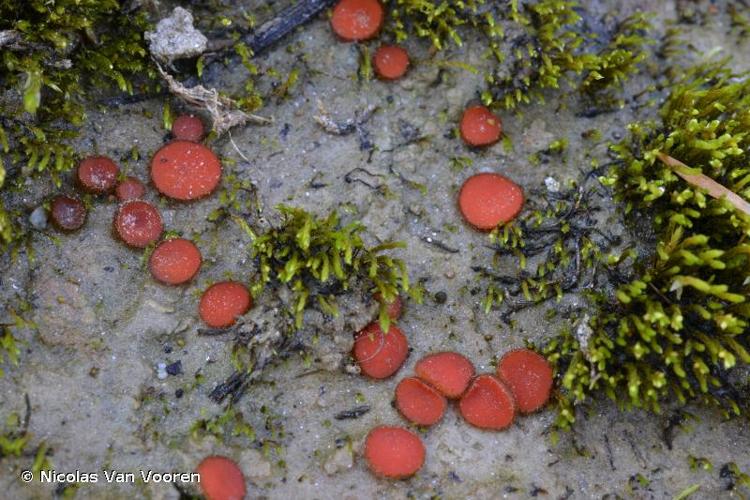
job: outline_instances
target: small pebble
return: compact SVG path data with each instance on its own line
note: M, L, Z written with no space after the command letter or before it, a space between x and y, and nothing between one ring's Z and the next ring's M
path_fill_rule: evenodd
M447 300L447 296L446 292L442 291L435 293L434 299L437 304L444 304Z
M34 228L38 230L42 230L46 228L47 224L47 212L45 208L40 206L33 210L29 217L29 222Z
M166 366L166 372L170 375L176 376L182 373L182 366L181 361L178 360L178 361Z
M166 379L168 375L166 369L166 363L158 363L157 366L157 378L161 380Z
M547 177L544 181L548 192L555 193L559 192L560 188L560 184L557 180L552 177Z

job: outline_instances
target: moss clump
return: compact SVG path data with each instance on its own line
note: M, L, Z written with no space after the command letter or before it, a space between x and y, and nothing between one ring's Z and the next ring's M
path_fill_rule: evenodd
M722 408L727 414L740 414L750 407L746 383L736 378L732 368L750 363L750 278L750 218L723 199L710 198L704 191L686 182L656 158L660 151L684 162L746 199L750 198L750 82L745 75L735 75L722 64L695 68L682 80L675 83L660 112L660 120L630 125L630 138L613 148L619 157L618 165L603 181L613 186L629 220L650 219L650 230L638 227L637 247L607 263L616 287L613 296L599 295L598 313L590 320L591 334L583 337L565 333L547 347L548 356L562 376L560 426L570 425L575 418L572 406L596 394L605 394L625 406L659 411L662 400L695 401ZM628 257L633 259L629 273L617 267Z
M494 74L488 76L488 90L483 93L485 103L511 109L534 100L543 100L542 92L546 89L557 89L567 83L587 95L599 98L602 93L609 92L618 87L638 70L638 64L645 59L648 40L645 35L651 27L642 13L636 13L620 22L608 43L597 40L596 36L581 30L582 20L576 9L578 3L564 0L542 0L535 3L525 4L523 10L514 5L509 18L520 26L522 34L516 36L511 43L512 48L508 53L507 70L501 65Z
M74 165L74 152L69 143L85 119L83 104L91 87L113 86L124 92L133 92L133 79L137 76L154 76L142 34L147 25L145 14L137 10L122 9L117 0L58 0L52 3L45 0L0 0L0 43L2 50L0 57L0 77L3 92L0 116L0 148L12 166L0 164L0 189L7 174L23 166L23 174L47 171L56 176ZM0 245L10 243L19 234L12 227L9 215L0 206Z
M633 74L637 73L639 64L643 62L648 56L647 48L650 43L646 35L652 28L644 13L636 13L626 18L618 24L610 42L598 52L592 64L587 69L582 80L578 86L579 90L600 103L604 101L614 101L614 90L622 86Z
M593 189L586 185L588 178L579 186L574 185L563 192L533 193L529 206L519 218L492 231L489 236L495 251L495 263L501 263L503 259L511 258L516 261L509 267L519 269L518 275L499 275L495 269L473 267L486 287L486 294L483 303L486 312L502 304L505 320L512 312L553 299L560 299L564 293L575 291L584 286L590 286L593 279L589 271L600 261L603 250L611 245L612 241L596 229L596 215L598 208L591 201Z
M384 299L380 309L380 323L387 332L389 320L386 303L392 301L401 291L410 293L419 299L419 289L411 286L405 264L402 260L388 255L383 252L404 246L396 242L386 242L369 248L361 238L366 226L359 222L342 223L336 211L332 211L325 217L317 217L299 208L281 205L277 209L281 215L281 224L257 235L243 220L238 219L252 239L251 253L258 266L258 275L250 289L257 298L269 284L288 287L292 294L291 313L294 317L297 329L302 326L303 314L311 301L315 301L325 314L337 315L336 295L349 289L355 283L369 287L373 293L378 291Z
M388 4L393 24L390 28L399 42L411 35L429 39L435 48L443 49L449 41L462 46L461 30L478 30L486 40L487 48L485 55L496 62L495 68L486 75L487 89L481 94L485 104L510 109L541 99L544 89L557 89L568 83L581 92L600 101L603 93L611 107L612 92L637 71L639 64L647 57L646 48L649 43L646 33L652 28L642 13L633 14L620 22L607 40L599 40L596 35L588 32L578 11L578 2L566 0L541 0L529 2L487 2L483 0L470 0L455 2L434 2L427 0L393 0Z
M401 42L407 39L410 34L429 39L435 48L439 50L444 48L447 42L452 42L460 46L463 42L459 33L459 27L466 25L480 27L488 34L493 37L502 35L502 31L496 23L493 15L488 9L484 9L485 0L467 0L434 2L427 0L391 0L387 5L392 23L391 29L395 35L397 41Z

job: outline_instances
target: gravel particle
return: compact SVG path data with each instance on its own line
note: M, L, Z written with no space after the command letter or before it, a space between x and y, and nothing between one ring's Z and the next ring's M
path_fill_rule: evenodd
M154 32L147 32L143 35L149 42L150 51L157 59L168 63L174 60L188 58L200 55L206 50L208 40L200 31L194 28L192 14L187 10L181 7L175 7L170 16L159 21Z
M46 228L47 224L47 212L45 208L41 206L34 208L29 217L29 222L34 228L38 230L42 230Z
M350 446L344 446L337 449L328 459L325 463L323 468L328 475L332 475L342 471L350 469L353 465L353 452Z
M166 366L166 372L170 375L176 376L182 373L182 367L181 360L179 360L175 362Z

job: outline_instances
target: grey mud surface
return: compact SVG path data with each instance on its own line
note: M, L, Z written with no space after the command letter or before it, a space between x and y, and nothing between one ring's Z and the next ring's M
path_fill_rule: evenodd
M526 106L521 115L503 114L504 127L514 146L510 152L500 144L483 151L469 151L451 133L464 106L477 97L482 77L440 62L459 61L484 68L478 39L433 56L422 41L406 43L416 62L408 77L397 83L357 82L358 52L354 45L335 42L325 19L318 19L257 59L261 72L273 66L283 75L298 67L301 78L288 100L270 99L260 113L275 117L274 125L240 127L211 145L225 160L225 183L229 174L256 182L269 220L277 203L295 204L320 214L343 204L371 228L370 241L393 238L409 244L400 254L429 293L421 306L408 301L401 325L413 350L405 366L392 379L376 382L339 370L327 371L305 366L299 354L266 369L236 406L255 430L256 438L193 439L189 430L196 420L220 414L224 408L208 400L208 392L231 373L229 338L198 336L197 300L206 285L227 277L248 281L255 271L246 251L248 240L233 222L209 223L205 217L219 205L218 195L194 204L176 204L158 198L152 188L146 197L160 205L167 229L196 239L206 259L197 280L185 287L163 287L152 280L139 253L123 246L110 234L115 202L96 200L83 231L64 236L49 229L33 233L34 261L2 259L2 300L10 306L26 301L37 328L19 331L24 343L20 366L8 368L0 383L0 417L25 413L24 394L31 400L31 450L43 441L51 447L50 462L58 472L100 472L98 484L80 484L76 498L178 498L180 493L169 484L105 484L100 471L191 471L206 454L222 454L234 458L244 470L251 498L478 498L670 498L693 485L700 485L693 498L728 498L727 479L720 477L720 465L733 461L747 470L750 460L750 432L745 421L725 421L716 413L687 408L696 418L676 430L671 449L663 438L673 409L658 417L637 411L621 412L605 401L580 412L578 426L553 446L549 435L555 412L546 411L521 419L504 433L481 432L464 424L452 407L442 422L422 434L428 452L425 466L415 478L397 482L375 479L359 454L364 436L376 424L404 424L391 402L394 387L424 353L454 349L473 359L479 372L490 371L494 357L529 340L542 343L563 325L543 319L546 308L578 306L576 297L515 316L517 327L509 328L496 312L482 314L470 265L490 259L485 237L463 225L455 207L456 191L465 177L484 170L509 175L529 191L543 188L546 176L564 183L578 178L593 156L604 157L606 140L621 137L633 115L631 107L594 118L577 117L578 103L551 93L545 105ZM126 173L147 180L149 156L167 140L161 121L163 98L135 104L92 109L78 147L82 155L95 151L119 159ZM0 498L51 498L60 485L19 481L19 472L31 465L33 455L0 460ZM727 35L727 19L709 17L707 25L686 27L697 51L721 47L746 68L749 45ZM372 104L380 108L364 127L374 150L362 150L359 134L340 137L327 134L313 121L319 99L337 119L347 119ZM205 85L239 90L248 73L238 64L208 68ZM656 23L676 18L674 2L642 1L617 2L621 15L640 8L656 12ZM535 167L528 158L562 136L571 142L570 152ZM41 185L15 204L31 211L56 188ZM260 297L247 317L260 322L273 316L270 297ZM372 410L356 420L334 420L335 413L363 404ZM183 374L158 379L156 365L181 360ZM714 470L691 470L689 456L708 458ZM361 182L346 182L345 175L359 166L358 178L385 187L375 191ZM470 156L474 164L459 172L451 168L451 157ZM597 129L604 135L598 145L580 139L582 131ZM594 1L590 13L598 17L610 7ZM640 78L628 90L642 89L648 82ZM440 305L433 297L444 291L448 300ZM457 251L452 253L433 244L436 240ZM63 179L63 190L73 190L70 178ZM134 147L141 159L128 159Z

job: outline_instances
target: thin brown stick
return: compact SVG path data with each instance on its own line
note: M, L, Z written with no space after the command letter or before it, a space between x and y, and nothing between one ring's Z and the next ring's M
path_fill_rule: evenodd
M685 181L694 186L705 190L711 196L717 199L725 198L728 201L738 210L750 216L750 203L737 194L704 174L698 174L690 173L690 167L678 160L662 152L658 152L656 156L663 163L670 168Z

